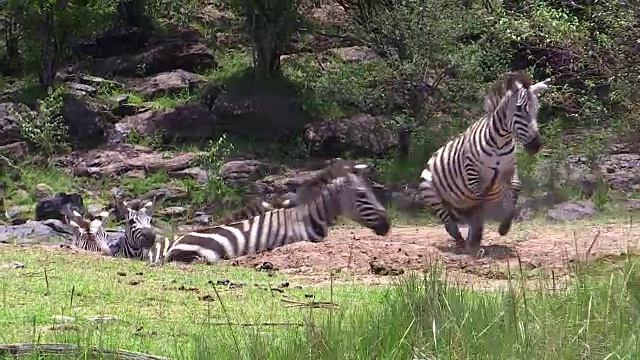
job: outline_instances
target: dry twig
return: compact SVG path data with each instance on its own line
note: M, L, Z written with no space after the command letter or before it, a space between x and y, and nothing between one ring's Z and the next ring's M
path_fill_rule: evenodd
M332 302L318 301L314 301L304 302L285 299L281 299L282 302L287 303L286 307L310 308L326 308L326 309L338 307L338 304Z
M133 351L117 349L103 349L96 347L81 347L73 344L57 343L18 343L16 344L0 344L0 355L19 355L30 354L36 352L41 354L54 355L72 355L85 351L89 353L93 356L102 355L110 355L114 356L118 359L129 360L170 360L170 358L141 353Z

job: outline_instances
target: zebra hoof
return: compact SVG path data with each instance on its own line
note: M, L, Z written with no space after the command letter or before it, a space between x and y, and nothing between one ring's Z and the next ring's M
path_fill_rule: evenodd
M498 232L500 236L504 236L508 234L512 225L512 223L510 220L508 223L504 223L500 224L499 229L498 227Z

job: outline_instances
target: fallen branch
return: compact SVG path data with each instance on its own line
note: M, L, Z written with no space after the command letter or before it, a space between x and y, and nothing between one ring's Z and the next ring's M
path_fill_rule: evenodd
M91 357L99 355L110 355L114 356L118 359L131 360L170 360L170 358L152 355L126 350L103 349L96 347L81 347L76 345L61 343L18 343L16 344L0 344L0 355L17 355L30 354L35 352L48 355L70 355L85 351L91 354Z
M218 322L220 323L211 323L208 325L217 326L241 326L245 327L258 326L304 326L304 324L302 323L286 322L273 322L251 323L228 323L226 322L222 323Z
M282 302L287 303L286 307L312 308L333 308L338 307L338 304L331 302L319 301L315 301L303 302L285 299L281 299Z

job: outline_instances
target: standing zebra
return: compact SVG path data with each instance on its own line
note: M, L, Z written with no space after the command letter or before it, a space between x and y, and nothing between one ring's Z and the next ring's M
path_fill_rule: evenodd
M66 204L62 209L62 213L66 219L67 223L74 228L75 237L72 243L73 246L92 252L101 252L106 255L112 255L113 249L109 247L107 234L103 227L103 223L109 216L109 212L101 212L98 217L86 217Z
M116 246L116 251L112 254L117 257L123 257L143 260L145 256L145 250L151 248L154 244L156 239L156 235L151 225L153 209L153 201L144 202L138 199L134 199L129 201L124 201L116 196L115 201L116 211L124 214L125 226L125 233Z
M320 241L328 235L329 227L341 214L373 230L377 235L384 236L390 231L391 223L386 210L375 197L364 174L368 166L343 160L339 160L321 172L305 187L298 191L294 207L275 209L249 219L209 228L204 232L192 232L157 244L149 253L151 262L173 261L190 262L200 257L210 263L214 263L222 259L230 259L264 250L269 250L299 241Z
M509 232L515 213L515 208L521 187L516 168L516 155L515 140L521 142L525 151L530 154L538 153L542 145L537 123L538 95L548 88L550 79L534 84L529 77L521 73L509 73L502 79L497 81L489 88L485 97L484 116L469 126L467 130L445 144L432 155L421 174L420 190L418 196L421 201L434 210L444 224L446 230L459 246L475 247L480 246L485 219L485 205L500 202L505 212L501 215L499 232L502 237ZM465 222L469 224L469 231L466 241L462 238L456 222Z

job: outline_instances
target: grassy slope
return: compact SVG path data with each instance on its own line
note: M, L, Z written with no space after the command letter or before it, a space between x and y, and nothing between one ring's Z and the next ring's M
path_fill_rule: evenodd
M522 291L514 281L511 291L481 292L449 286L436 280L435 266L424 278L410 277L396 285L375 287L336 285L329 287L295 288L293 283L282 292L274 290L287 280L285 276L232 267L196 265L192 267L169 265L160 268L148 267L143 263L59 250L1 245L0 262L19 261L27 266L23 269L0 269L1 306L0 315L1 341L5 343L40 341L59 341L133 350L184 359L209 358L225 359L242 358L295 359L304 358L333 359L481 358L488 359L575 359L579 354L588 358L636 358L640 353L637 331L640 314L640 278L633 262L605 276L577 276L578 281L566 291ZM299 301L332 301L340 305L334 310L284 307L283 298ZM65 329L51 330L54 315L72 316L78 319ZM305 326L227 326L228 323L299 322ZM116 315L119 319L113 322L95 323L82 318L93 315ZM219 279L246 284L234 289L216 284ZM314 294L313 300L304 294Z

